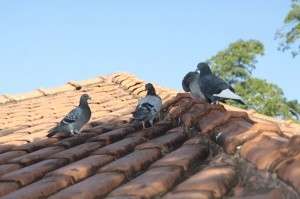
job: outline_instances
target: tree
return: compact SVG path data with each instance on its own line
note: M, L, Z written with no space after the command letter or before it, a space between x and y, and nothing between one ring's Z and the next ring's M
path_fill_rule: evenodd
M212 69L215 73L230 83L233 84L243 81L251 77L251 73L255 68L256 61L257 56L264 54L264 47L262 43L256 40L250 40L246 41L242 40L237 40L239 41L233 43L229 45L229 47L213 56L209 61L211 63Z
M245 81L236 85L235 88L236 92L242 96L249 106L248 107L252 108L259 112L270 116L274 116L282 118L290 118L294 115L289 111L289 106L286 104L283 91L277 85L269 83L265 80L260 79L256 78L250 78Z
M294 58L296 56L300 53L300 4L300 0L292 0L292 4L291 9L288 13L284 20L284 25L276 34L276 38L281 40L279 46L279 50L283 51L290 50Z

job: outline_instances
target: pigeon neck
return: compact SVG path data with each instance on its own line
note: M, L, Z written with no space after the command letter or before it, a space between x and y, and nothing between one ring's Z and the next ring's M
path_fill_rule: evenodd
M84 106L88 106L88 102L85 100L80 100L80 102L79 106L84 107Z
M155 89L148 89L147 91L147 95L157 96L156 95Z
M203 68L200 73L200 76L212 75L212 70L211 72L210 68Z

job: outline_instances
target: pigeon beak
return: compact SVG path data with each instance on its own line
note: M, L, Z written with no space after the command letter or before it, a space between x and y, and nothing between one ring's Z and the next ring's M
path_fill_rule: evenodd
M88 100L92 100L92 98L90 97L88 97Z

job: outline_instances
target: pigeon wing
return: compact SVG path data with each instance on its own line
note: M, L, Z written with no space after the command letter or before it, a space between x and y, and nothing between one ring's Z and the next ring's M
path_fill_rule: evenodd
M200 88L205 97L213 101L213 95L216 94L220 93L222 90L229 89L232 87L220 78L213 75L206 75L208 76L201 77L199 80Z
M82 110L78 107L77 107L71 111L63 118L59 124L53 128L49 130L49 135L48 133L47 137L51 137L55 135L58 132L63 132L68 133L70 132L70 128L69 126L70 124L74 124L79 118Z
M80 116L82 113L82 109L79 107L77 107L71 111L63 118L62 123L67 124L73 123L77 121L80 117Z
M153 96L152 100L151 101L152 104L156 112L160 112L162 105L162 101L160 97L158 96Z
M145 100L144 97L139 99L138 98L138 102L137 105L135 109L132 113L134 116L136 112L137 113L139 110L141 106Z
M220 98L226 99L230 99L235 100L243 104L245 104L245 103L241 97L233 92L229 89L224 89L226 90L222 90L219 94L214 94L213 96Z
M149 115L156 115L160 110L162 106L162 101L160 97L158 96L152 96L148 95L143 98L141 98L134 112L133 113L134 117L144 118L148 117L152 117Z
M203 89L204 90L203 92L207 98L208 98L212 101L226 99L230 99L235 100L242 104L246 104L245 103L241 97L235 93L234 89L230 85L220 78L212 75L211 76L207 76L201 80L204 83L200 84L201 90Z

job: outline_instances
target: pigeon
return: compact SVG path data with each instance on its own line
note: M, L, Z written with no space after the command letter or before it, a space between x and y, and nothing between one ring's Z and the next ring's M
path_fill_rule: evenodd
M207 63L199 63L197 66L197 70L195 70L200 72L199 76L197 76L199 86L201 91L204 95L207 101L215 103L215 102L222 101L229 99L236 101L242 104L245 104L242 98L238 95L237 95L232 87L222 79L214 75L211 70Z
M300 120L300 113L299 113L293 109L291 108L290 107L289 111L294 117L296 120Z
M133 113L133 119L137 121L142 121L143 128L145 128L145 124L149 122L151 127L153 126L154 120L160 116L160 111L162 106L162 102L161 97L157 95L154 86L150 83L145 84L145 88L147 92L146 96L140 99L136 108L134 112Z
M191 92L193 98L198 99L205 101L207 101L205 96L202 92L200 88L199 76L200 76L198 72L188 72L184 77L182 83L183 90L186 92Z
M87 101L91 99L88 94L84 94L80 97L80 101L79 105L68 113L57 126L49 130L47 137L51 137L60 132L68 135L72 135L79 134L81 128L90 120L91 116L91 111Z

